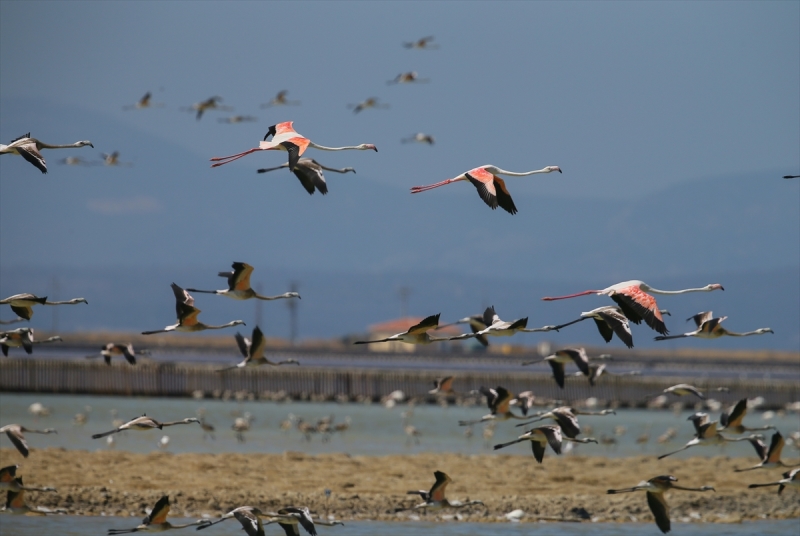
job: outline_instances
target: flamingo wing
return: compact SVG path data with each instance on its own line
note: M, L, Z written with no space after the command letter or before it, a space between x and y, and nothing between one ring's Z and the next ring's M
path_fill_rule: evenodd
M415 335L423 334L429 330L437 327L439 322L440 314L435 314L427 317L417 324L409 328L407 331L408 334Z
M611 338L610 331L613 331L624 344L629 348L633 348L633 343L632 334L628 320L622 313L615 310L606 310L598 313L603 320L603 322L596 322L606 342L610 342ZM609 330L607 339L600 325L601 323Z
M555 380L559 387L563 389L564 388L565 374L564 365L561 363L552 360L548 361L552 369Z
M10 305L12 311L20 317L24 319L29 321L32 317L33 311L31 306L24 306Z
M548 443L553 450L557 455L561 455L561 447L563 438L561 432L559 428L555 426L544 426L539 428L547 439Z
M497 204L512 215L517 213L518 211L509 193L506 188L504 180L497 176L494 176L494 183L497 200Z
M47 174L47 167L44 159L36 147L35 142L22 145L16 146L17 153L21 156L28 162L32 164L44 174Z
M671 525L669 517L669 508L662 493L655 493L648 491L646 494L649 507L654 516L657 527L664 533L671 531Z
M473 171L466 173L465 176L477 189L480 197L488 206L494 210L498 207L498 201L495 186L492 180L492 175L485 172L488 177L481 177L481 174L475 173L475 169ZM474 177L473 174L478 175L478 177Z
M509 407L511 401L514 397L512 393L506 389L498 386L495 390L497 393L497 398L494 402L494 408L492 411L493 414L504 414L509 412Z
M605 320L592 317L596 325L598 330L605 341L607 343L611 341L613 337L613 329L607 324Z
M525 318L519 319L510 324L507 329L512 330L525 329L527 326L528 319L526 316Z
M766 456L766 462L776 463L780 461L782 450L786 442L778 430L772 435L770 446Z
M697 328L700 328L702 325L713 317L713 311L707 311L705 312L701 312L694 315L686 319L686 321L693 320Z
M248 536L264 536L265 534L261 520L251 512L238 510L239 511L234 511L234 516L241 524L244 530Z
M193 306L194 300L192 296L185 290L173 282L171 285L177 304L184 304L188 306Z
M27 458L29 454L29 449L27 443L21 433L17 433L16 431L12 430L7 430L6 434L9 439L15 447L23 456L23 457Z
M531 446L534 457L538 463L542 463L544 455L547 447L538 441L534 440L531 442Z
M490 326L500 321L499 317L495 311L494 306L490 306L484 311L483 316L483 322L486 327Z
M737 402L730 414L721 413L720 420L721 424L726 428L729 427L740 426L744 417L745 417L747 409L747 398L743 398Z
M660 334L666 336L669 332L664 323L663 318L654 297L641 290L636 284L628 287L614 291L610 296L621 308L626 317L635 323L638 323L636 319L643 319L647 325ZM633 311L635 319L628 315L629 311Z
M298 165L294 168L293 173L299 180L304 188L310 195L314 194L317 189L321 194L325 195L328 191L326 182L321 168L317 162L311 159L302 158L298 160Z
M235 262L231 265L234 269L232 276L228 278L229 286L229 290L247 291L251 287L250 280L251 275L254 269L253 266L243 262Z
M446 487L451 480L450 477L443 472L439 471L435 471L434 474L436 481L429 492L430 501L438 502L444 500Z
M198 323L197 317L202 311L190 305L182 304L178 304L178 318L180 325L186 327L194 325Z
M143 524L147 525L152 524L161 524L165 522L170 509L169 496L165 495L160 498L149 515L143 520Z
M238 332L234 335L240 352L245 358L249 356L249 350L251 344L249 340Z

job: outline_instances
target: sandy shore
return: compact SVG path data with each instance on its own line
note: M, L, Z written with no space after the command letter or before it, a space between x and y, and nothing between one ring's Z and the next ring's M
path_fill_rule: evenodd
M688 487L715 486L717 493L671 492L668 496L673 518L705 522L737 522L751 519L800 517L799 493L789 488L779 497L776 487L747 490L746 484L779 480L782 470L761 470L734 474L733 468L749 465L753 460L724 457L656 460L653 456L612 459L598 457L554 456L548 451L543 464L537 464L531 455L499 455L420 454L367 457L340 454L306 455L301 453L267 454L171 454L163 451L145 455L116 451L78 451L49 448L33 451L27 460L11 449L0 449L0 467L16 463L27 485L56 486L58 493L28 492L28 505L66 509L70 514L140 516L163 494L169 494L173 503L173 515L192 517L216 515L245 504L271 509L287 505L306 505L319 515L335 515L337 519L405 520L416 513L394 511L420 501L407 490L429 489L433 482L433 470L443 470L454 480L447 490L449 500L481 499L486 505L467 508L457 512L470 521L495 521L502 515L518 508L527 513L523 520L536 520L536 516L575 519L582 509L598 521L652 521L643 493L608 496L605 489L628 487L655 475L672 474ZM432 512L426 519L439 517Z

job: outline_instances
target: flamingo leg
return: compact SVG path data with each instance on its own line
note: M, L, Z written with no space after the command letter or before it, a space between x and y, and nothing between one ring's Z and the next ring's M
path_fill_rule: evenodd
M223 157L214 157L209 160L216 163L210 167L217 167L226 164L243 157L254 152L262 150L261 148L255 148L236 154Z
M550 301L566 299L581 296L600 293L602 291L596 290L589 290L577 293L558 297L543 297L542 300L545 301Z
M418 193L449 184L463 179L448 179L434 184L423 186L415 186L411 188L411 193Z

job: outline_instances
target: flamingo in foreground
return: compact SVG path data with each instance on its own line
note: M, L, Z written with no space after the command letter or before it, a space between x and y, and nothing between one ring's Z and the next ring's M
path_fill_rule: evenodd
M348 167L340 169L327 167L312 159L306 158L300 158L292 172L300 181L302 185L308 193L313 195L316 189L323 195L328 193L327 184L323 172L325 170L335 172L342 174L349 172L357 173L354 168ZM276 167L258 169L256 173L264 173L275 170L289 167L288 162Z
M698 328L693 331L677 335L669 336L658 336L654 339L658 341L688 337L694 337L706 339L715 339L724 336L732 336L741 337L753 335L759 335L767 333L775 333L771 328L760 328L753 331L739 333L726 330L721 324L728 316L714 318L712 310L696 314L686 320L693 320Z
M127 430L136 430L143 431L155 429L162 429L169 426L196 423L200 423L200 419L193 417L186 418L178 421L166 422L160 422L153 418L143 415L125 423L110 431L92 435L92 439L97 439L121 432Z
M213 329L222 329L238 325L244 325L243 320L235 320L223 325L208 325L198 321L197 317L202 311L194 307L194 299L188 292L172 282L171 286L176 299L176 312L178 320L176 324L165 327L165 329L141 332L144 335L173 331L186 332L195 332Z
M494 446L495 450L499 449L524 441L530 441L534 457L538 463L541 463L548 443L552 449L557 455L561 455L561 447L563 442L567 441L581 443L598 443L596 439L592 438L579 439L564 437L561 428L556 425L545 425L531 430L520 436L515 440L505 443L498 444Z
M8 356L9 347L23 347L27 354L32 354L32 344L41 344L55 342L64 340L59 336L52 336L44 340L34 340L34 332L33 328L24 327L13 330L0 333L0 348L4 356Z
M237 300L242 300L254 298L267 301L279 299L297 298L301 299L300 295L296 292L287 292L283 294L274 296L263 296L256 293L251 287L250 278L255 267L243 262L232 262L233 271L227 272L219 272L218 275L227 279L228 283L228 289L218 290L203 290L190 288L186 289L187 291L220 295Z
M795 464L791 465L783 463L780 459L785 442L784 438L780 433L776 431L771 438L769 449L767 449L765 444L760 439L751 439L750 442L755 449L757 454L762 461L754 466L742 469L734 469L735 473L764 468L783 467L794 467L800 464Z
M300 365L297 361L291 358L283 361L273 362L264 356L266 345L266 340L261 329L257 326L253 329L252 336L252 341L246 338L237 332L235 336L237 344L241 353L245 359L237 365L217 370L221 372L238 368L254 367L264 365L268 365L277 366L285 364L291 364Z
M523 366L542 362L546 362L551 366L556 383L563 389L565 377L565 365L569 363L575 363L583 374L590 375L589 364L589 359L584 348L568 348L557 351L553 354L538 360L523 362Z
M476 338L487 335L494 336L511 336L519 332L548 332L553 330L556 326L544 326L541 328L527 328L528 317L511 321L502 321L495 311L494 306L490 306L484 311L483 318L483 322L487 327L482 330L453 337L448 340L460 340L470 338Z
M746 427L741 423L747 412L747 398L740 399L730 413L723 412L720 416L720 423L723 427L719 430L737 434L741 434L750 431L761 431L775 429L775 425L768 425L756 428Z
M441 471L435 471L434 474L436 481L429 492L419 491L411 491L407 494L418 494L423 498L424 502L409 509L426 509L437 510L445 508L454 508L458 509L469 506L476 505L484 505L483 501L475 500L463 502L457 501L450 502L445 497L445 491L447 486L452 480L448 475ZM400 508L395 511L407 510L410 508Z
M30 137L30 133L27 134L11 141L8 145L0 144L0 154L16 154L21 156L27 161L33 165L43 173L47 173L46 161L39 151L43 149L53 149L76 148L87 146L94 147L90 141L86 140L64 145L50 145Z
M5 304L9 304L13 312L26 320L30 320L33 314L32 307L37 304L48 305L69 305L81 303L89 304L86 299L82 297L64 301L48 301L46 297L39 297L29 293L22 293L0 300L0 305Z
M159 532L168 530L179 529L199 525L206 525L210 522L206 520L199 520L189 523L181 525L173 525L166 520L168 514L170 509L169 496L165 495L160 498L155 505L149 515L145 517L140 525L132 529L108 529L108 535L115 535L142 531Z
M783 479L776 482L756 484L750 484L747 488L752 488L779 485L778 494L781 494L784 488L788 486L798 488L800 488L800 468L782 473Z
M411 188L411 194L418 193L449 184L467 180L476 187L481 198L493 210L499 206L511 214L517 213L517 209L505 186L505 182L498 175L517 177L526 176L534 174L549 173L555 171L562 172L559 166L548 166L542 169L525 172L513 172L504 170L492 165L483 165L461 174L454 178L425 186L415 186Z
M497 420L504 421L512 418L517 419L525 419L526 417L516 415L510 411L510 403L515 397L510 391L499 386L493 389L484 387L480 387L478 391L487 398L487 404L491 413L477 420L465 421L459 421L459 426L470 426L479 423L491 420Z
M35 433L44 434L57 433L56 429L48 428L42 430L28 429L18 424L11 424L0 427L0 434L5 433L14 446L26 459L29 454L29 449L23 433Z
M22 483L21 478L16 478L16 470L20 467L17 465L12 465L0 469L0 489L4 489L16 492L24 490L27 491L56 492L58 491L52 487L42 487L24 486Z
M610 342L614 334L629 348L633 347L632 333L630 327L628 319L619 307L613 306L603 306L587 312L582 312L580 318L567 323L555 326L556 331L566 327L590 318L594 320L600 334L607 343ZM666 309L662 309L661 314L670 314Z
M671 526L669 514L669 507L664 497L664 492L673 489L687 491L692 491L703 492L716 490L711 486L703 486L699 488L690 488L679 486L673 483L679 480L672 475L665 475L652 478L650 480L641 482L636 486L630 488L620 489L611 489L607 490L607 494L615 494L631 492L642 490L646 491L647 501L651 511L654 516L656 524L663 534L671 531Z
M353 344L367 344L383 342L397 341L412 344L430 344L434 342L450 340L446 338L433 338L426 332L435 329L438 325L440 314L436 314L427 317L418 323L410 327L407 331L399 333L383 339L364 341L357 341Z
M696 436L681 448L675 451L664 454L658 457L659 460L692 447L697 446L719 445L727 442L748 441L752 439L763 439L762 435L751 435L746 437L732 438L723 435L717 431L717 421L708 421L708 416L702 412L689 417L688 420L692 420L696 430Z
M674 295L695 292L710 292L716 290L724 290L721 284L710 284L700 288L694 288L672 291L667 291L656 289L639 280L631 280L616 284L601 290L590 290L559 297L543 297L542 301L551 301L565 299L592 294L609 296L614 300L628 319L637 324L644 320L648 326L663 335L667 335L668 331L664 323L661 312L658 308L655 298L647 293L666 295Z
M289 153L288 163L290 171L294 171L299 159L308 147L329 151L354 150L373 150L377 152L377 148L372 144L361 144L356 146L330 147L319 145L298 133L292 127L293 122L289 121L271 126L258 147L239 153L223 157L215 157L211 159L213 167L218 167L257 151L268 150L283 150ZM267 141L268 136L272 136L271 140Z

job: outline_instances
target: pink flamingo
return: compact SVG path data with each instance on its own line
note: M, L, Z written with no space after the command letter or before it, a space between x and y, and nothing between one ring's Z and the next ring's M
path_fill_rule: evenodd
M426 186L415 186L411 188L411 193L418 193L456 182L468 180L476 187L480 196L487 205L494 210L499 206L511 214L517 213L517 209L505 186L505 182L496 175L519 176L525 176L542 173L549 173L555 171L562 172L559 166L548 166L540 170L524 172L513 172L504 170L492 165L484 165L463 173L457 177Z
M631 280L616 284L601 290L590 290L559 297L543 297L543 301L552 301L592 294L609 296L614 300L628 319L637 324L644 320L648 326L663 335L667 335L668 331L664 323L662 315L657 305L655 298L648 293L667 295L683 294L691 292L706 292L725 289L719 284L710 284L700 288L694 288L672 291L666 291L653 288L642 281L636 280Z
M300 157L308 147L329 151L352 150L373 150L377 152L377 148L372 144L361 144L356 146L330 147L318 145L295 131L292 126L293 122L289 121L271 126L259 146L240 153L223 157L215 157L211 159L214 168L231 162L256 151L265 150L281 150L289 152L289 170L293 171L298 162ZM272 140L266 140L271 134Z

